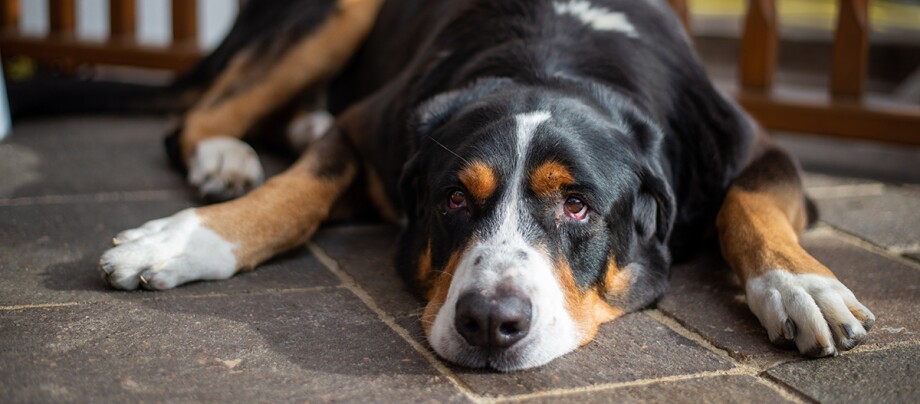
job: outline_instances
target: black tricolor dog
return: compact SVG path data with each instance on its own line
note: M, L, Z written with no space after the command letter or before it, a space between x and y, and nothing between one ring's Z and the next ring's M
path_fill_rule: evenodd
M325 93L334 122L325 111L307 110L292 126L308 149L290 169L237 200L181 212L119 234L100 262L103 275L113 287L163 289L194 280L227 278L303 242L355 192L387 219L407 219L397 262L402 275L428 302L421 320L430 344L443 358L466 366L513 370L541 365L594 339L599 324L653 304L666 290L672 256L690 256L708 233L719 240L722 253L745 286L748 303L776 344L794 344L802 352L820 357L856 346L873 323L873 316L834 275L799 246L797 234L809 223L809 211L795 162L771 142L746 114L712 87L679 23L664 0L390 0L330 0L325 2L249 3L249 7L288 7L286 15L312 15L312 23L281 25L261 40L237 48L185 119L174 153L188 169L190 181L207 194L231 197L262 181L256 154L239 138L259 121L305 93ZM241 16L233 32L246 32L246 16Z

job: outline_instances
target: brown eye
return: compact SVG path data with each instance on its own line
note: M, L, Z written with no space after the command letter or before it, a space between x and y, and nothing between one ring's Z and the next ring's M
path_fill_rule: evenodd
M449 195L449 205L450 209L456 209L466 207L467 205L465 192L461 190L453 190Z
M579 197L569 196L563 205L564 213L568 216L578 220L581 220L585 218L587 213L587 206Z

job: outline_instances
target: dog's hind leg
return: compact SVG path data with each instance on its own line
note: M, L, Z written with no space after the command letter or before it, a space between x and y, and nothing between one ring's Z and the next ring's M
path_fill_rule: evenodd
M798 236L808 223L807 205L797 165L786 153L769 145L766 150L754 159L734 182L729 191L718 216L717 223L722 254L744 285L748 305L766 329L772 342L779 345L797 346L800 352L813 356L835 355L840 351L852 348L862 340L874 322L874 316L835 275L800 246Z
M219 204L184 210L170 217L149 222L141 227L120 233L113 241L116 246L105 253L99 262L103 277L112 287L129 290L141 287L152 289L167 289L191 281L225 279L240 271L250 269L279 253L305 243L327 217L339 198L353 182L359 170L357 158L343 131L335 126L285 172L272 178L259 188L239 199Z
M285 49L277 58L272 58L267 64L259 52L249 49L237 54L225 70L184 119L177 144L178 157L188 170L188 180L203 196L211 199L224 200L237 197L262 182L263 175L262 168L255 151L240 139L260 120L287 103L306 89L327 79L338 71L354 53L373 25L382 0L337 0L335 7L321 24Z

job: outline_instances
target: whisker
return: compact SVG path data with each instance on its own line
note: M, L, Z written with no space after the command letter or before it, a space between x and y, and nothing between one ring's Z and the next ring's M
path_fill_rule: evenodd
M460 159L464 162L468 164L470 164L470 162L458 154L454 152L438 141L430 135L425 134L427 135L426 136L442 148L455 156Z

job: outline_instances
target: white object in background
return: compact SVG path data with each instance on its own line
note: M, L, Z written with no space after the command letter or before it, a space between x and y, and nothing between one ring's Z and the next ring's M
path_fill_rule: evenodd
M8 100L3 77L2 65L0 65L0 141L2 141L9 133L11 129L11 123Z

